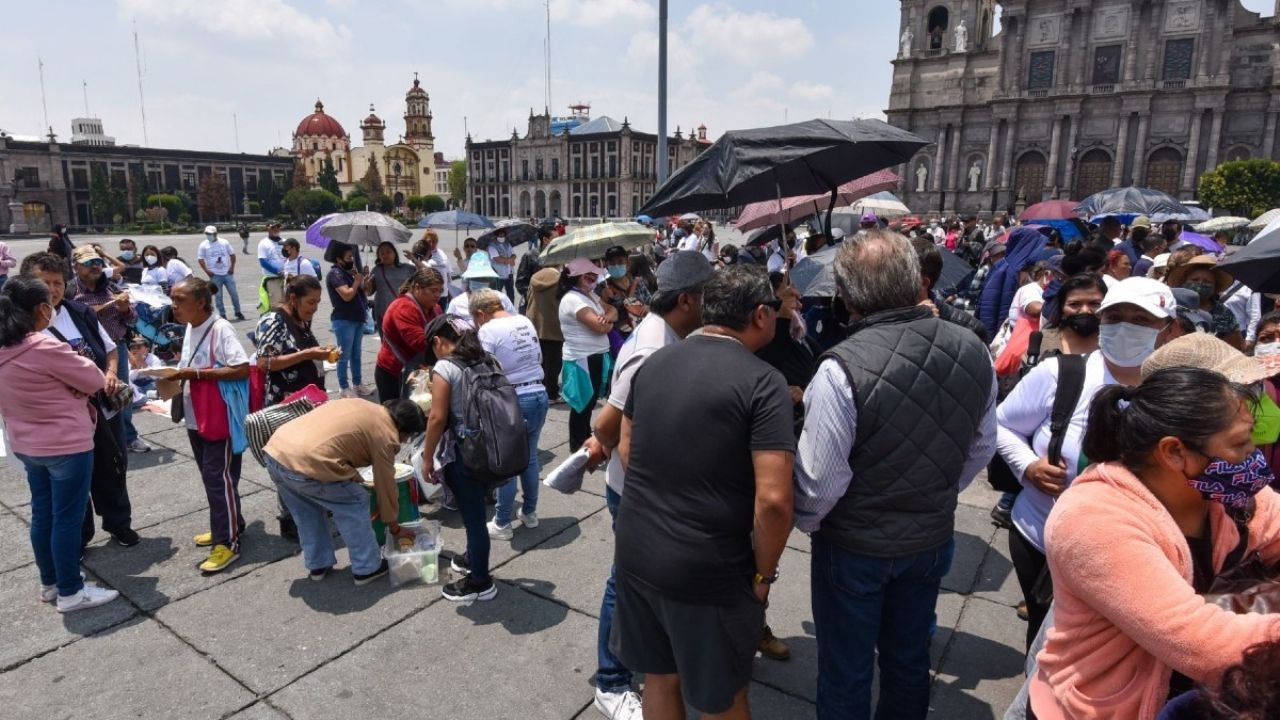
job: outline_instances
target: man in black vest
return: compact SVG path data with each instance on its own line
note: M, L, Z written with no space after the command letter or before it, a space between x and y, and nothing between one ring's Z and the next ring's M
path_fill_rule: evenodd
M131 506L126 484L127 458L123 413L114 413L109 419L105 397L101 394L93 399L98 419L95 433L94 470L91 482L91 496L82 528L82 544L87 545L95 532L94 511L102 517L102 526L121 546L129 547L139 543L139 536L131 527ZM62 268L62 259L51 253L40 253L24 260L23 273L42 279L50 289L50 301L57 310L52 323L45 332L71 346L74 350L95 362L106 378L106 398L122 387L118 372L119 355L114 342L103 327L92 307L64 297L66 289Z
M819 654L818 701L819 718L870 718L872 667L879 651L880 687L877 718L924 719L928 711L930 684L929 643L940 582L949 570L954 550L954 519L958 494L989 461L995 450L995 378L988 350L972 331L937 318L929 308L920 306L921 269L911 242L893 232L874 231L841 248L835 266L840 295L854 321L849 338L825 354L805 395L805 423L796 458L796 526L812 535L812 602Z

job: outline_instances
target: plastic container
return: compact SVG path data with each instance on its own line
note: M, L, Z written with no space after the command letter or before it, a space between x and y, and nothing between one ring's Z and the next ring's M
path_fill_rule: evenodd
M429 584L433 584L439 581L440 525L439 521L416 521L402 524L402 528L414 533L414 539L408 547L402 547L400 538L388 537L384 544L384 554L388 562L390 584L394 587L419 581Z
M419 490L412 467L398 462L395 466L395 478L397 482L399 513L396 522L402 526L420 519L420 511L418 505L420 499ZM372 467L360 468L362 484L370 494L370 514L372 527L375 533L375 538L379 544L383 544L386 537L386 524L380 519L376 492L373 484Z

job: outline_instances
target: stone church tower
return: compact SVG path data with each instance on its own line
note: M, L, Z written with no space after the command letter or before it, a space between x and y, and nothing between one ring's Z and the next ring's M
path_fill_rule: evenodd
M404 142L420 152L424 152L428 157L434 152L434 138L431 127L433 117L430 111L430 103L428 94L421 88L417 73L415 72L412 86L405 96L406 110L404 117L406 128Z

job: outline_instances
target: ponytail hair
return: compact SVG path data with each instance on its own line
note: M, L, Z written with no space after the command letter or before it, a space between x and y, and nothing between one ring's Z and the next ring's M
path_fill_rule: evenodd
M1091 462L1119 461L1134 472L1146 466L1151 453L1162 438L1174 436L1193 449L1202 450L1212 436L1228 428L1237 416L1238 406L1235 401L1255 402L1255 396L1248 388L1231 382L1217 372L1197 368L1182 367L1161 370L1149 376L1137 387L1110 385L1098 391L1091 403L1082 449Z
M15 275L8 280L0 291L0 347L10 347L17 344L35 330L35 309L51 300L48 286L39 278L29 275Z
M398 289L396 294L403 295L415 289L429 287L437 285L443 287L444 282L443 277L439 271L434 268L428 267L423 267L418 269L406 279Z

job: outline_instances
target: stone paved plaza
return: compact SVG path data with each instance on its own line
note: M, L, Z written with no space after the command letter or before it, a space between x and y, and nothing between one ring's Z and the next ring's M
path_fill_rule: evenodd
M141 544L125 549L98 534L83 562L90 579L119 590L122 598L103 607L63 616L37 600L39 583L27 537L30 500L20 465L10 457L0 465L0 718L317 718L366 717L587 719L601 717L592 707L599 597L613 555L602 473L589 476L583 491L570 496L542 488L538 529L517 528L512 542L493 541L492 566L500 590L494 601L463 606L441 600L439 586L410 585L392 590L386 580L355 588L341 549L337 571L321 582L308 581L297 547L276 535L274 491L264 469L246 452L241 485L247 527L241 559L222 574L205 578L195 567L206 556L190 539L208 528L207 505L184 430L157 415L137 413L134 422L155 451L130 457L129 488ZM963 494L957 517L957 553L938 603L938 632L933 641L933 717L949 720L999 719L1021 683L1023 625L1012 609L1020 597L1003 535L987 518L996 497L981 477ZM816 646L809 602L809 540L796 531L789 542L770 604L769 623L793 650L789 663L756 658L751 698L756 718L814 718ZM553 408L541 437L543 474L568 454L567 411ZM242 254L238 284L247 316L255 318L257 259ZM462 550L465 538L457 513L434 510L430 516L443 521L446 551ZM138 237L139 244L174 244L194 267L197 237ZM365 337L364 380L371 385L377 338ZM322 343L330 341L327 300L317 315L315 330ZM19 258L44 248L45 240L10 241ZM99 241L114 252L117 237L101 237ZM443 246L453 249L452 233L445 232ZM235 323L243 336L254 324Z

